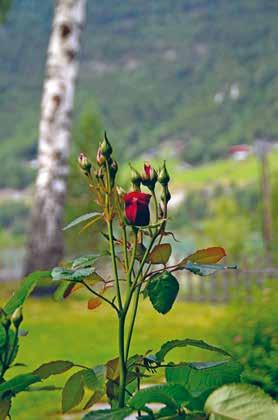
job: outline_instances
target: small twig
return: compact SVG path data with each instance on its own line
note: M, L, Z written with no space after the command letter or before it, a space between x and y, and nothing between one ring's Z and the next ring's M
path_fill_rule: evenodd
M119 309L118 308L113 302L106 298L102 295L95 291L83 280L81 283L93 294L107 303L115 309L117 313L119 313Z

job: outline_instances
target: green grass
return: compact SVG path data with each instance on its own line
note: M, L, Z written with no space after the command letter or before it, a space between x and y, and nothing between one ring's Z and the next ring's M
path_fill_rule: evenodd
M256 156L251 156L243 161L236 161L232 159L218 160L206 164L200 165L187 169L181 169L180 162L173 160L167 161L167 166L171 174L175 174L171 179L172 188L177 189L186 188L186 190L198 189L235 184L239 186L244 186L259 180L261 168ZM278 152L274 151L269 156L270 173L273 174L278 172ZM128 179L129 169L127 164L122 171L119 180L124 184L124 180ZM145 161L139 160L131 163L141 172L144 162ZM155 167L159 167L162 162L155 159L151 161Z
M51 300L38 300L30 299L24 310L24 327L29 333L27 337L21 338L21 345L17 362L24 362L29 366L25 368L14 368L12 374L31 371L43 362L60 359L70 360L91 366L104 362L116 356L116 345L117 341L114 315L110 309L104 306L94 311L87 311L86 302L72 299L62 303L56 303ZM155 312L148 303L144 302L140 310L136 327L136 333L131 352L143 352L150 350L156 351L162 343L170 339L191 337L200 338L215 344L213 325L225 316L226 307L220 306L189 304L178 302L167 316L163 316ZM60 391L53 392L20 393L14 401L12 412L12 418L18 420L61 418L59 413L61 400ZM179 349L171 353L171 360L204 360L212 356L210 353L189 349ZM63 384L68 374L54 378L50 378L45 384Z

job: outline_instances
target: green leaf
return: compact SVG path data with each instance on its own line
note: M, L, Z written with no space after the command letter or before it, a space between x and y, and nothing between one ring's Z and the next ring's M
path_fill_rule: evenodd
M170 244L168 243L164 244L160 244L155 246L151 252L148 260L153 264L166 264L168 261L170 257L172 252L172 248Z
M223 385L235 382L239 382L242 370L242 366L237 361L229 360L224 361L194 363L183 364L176 366L170 366L165 369L165 374L167 382L168 383L182 384L193 396L197 396L209 389L211 391Z
M30 374L24 374L18 375L7 381L1 384L0 385L0 398L5 394L10 393L15 394L22 391L26 390L31 384L41 381L40 377L36 375L32 374L28 373Z
M164 385L158 385L146 388L139 391L130 399L129 404L132 407L137 410L140 410L144 408L146 404L153 403L160 403L164 404L168 407L174 409L178 409L182 403L186 402L191 399L191 396L183 386L178 384L166 384Z
M154 308L160 313L165 314L170 310L177 296L179 289L179 284L176 278L169 272L166 271L161 274L156 275L151 278L148 284L147 288L147 292L151 302Z
M11 399L1 399L0 402L0 418L1 420L5 420L7 418L10 411L11 405Z
M81 268L77 269L68 269L61 267L56 267L52 270L51 275L53 280L56 281L65 280L69 281L78 282L82 281L84 278L88 277L93 274L95 270L94 267Z
M127 417L132 413L133 409L129 408L123 408L121 409L116 409L112 410L106 409L102 410L92 411L87 414L83 417L83 420L88 420L92 419L97 420L123 420Z
M90 254L92 255L83 256L76 258L72 261L72 269L84 268L91 267L99 257L103 256L103 254Z
M100 385L100 384L96 375L96 374L93 369L89 369L85 370L83 375L84 381L84 385L89 389L95 391L102 387Z
M220 271L228 269L237 269L237 266L228 266L221 264L201 264L193 263L189 261L186 264L183 268L193 273L194 274L201 276L208 276Z
M31 293L39 280L47 278L50 278L50 271L38 271L31 274L24 279L21 284L19 288L9 300L4 307L5 313L9 316L11 316L15 310L19 307L23 305L23 304L26 299Z
M64 231L69 229L79 224L80 223L84 222L95 217L101 216L102 214L103 213L95 212L90 212L92 213L87 213L75 219L63 228Z
M62 412L64 413L68 411L79 404L82 400L84 395L84 380L83 376L85 370L81 370L72 375L67 381L64 386L62 393Z
M33 373L33 374L38 376L42 379L45 379L53 375L55 375L63 373L67 371L73 367L74 365L73 363L69 361L57 360L58 361L53 361L46 363L43 364L36 369Z
M100 401L105 394L105 392L103 391L95 391L91 396L84 406L84 410L86 410L94 405L95 403Z
M172 340L167 342L163 344L159 351L155 355L158 362L160 363L164 361L164 359L168 352L175 348L180 347L184 347L191 346L214 352L219 353L223 355L231 357L231 354L230 354L226 351L218 347L211 345L207 343L202 340L186 338L187 339L179 340Z
M266 394L259 388L253 385L241 384L234 384L230 385L226 385L213 392L208 398L205 404L205 411L209 416L209 420L246 420L250 419L263 420L273 420L278 418L278 404L273 401L270 396Z

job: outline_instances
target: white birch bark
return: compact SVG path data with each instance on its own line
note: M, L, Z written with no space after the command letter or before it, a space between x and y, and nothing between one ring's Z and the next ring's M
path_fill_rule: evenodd
M86 8L86 0L56 0L52 30L47 54L46 71L41 108L41 117L39 129L38 170L31 227L24 270L26 274L37 269L51 268L61 260L64 250L62 230L62 218L67 189L68 162L70 147L70 136L75 84L78 71L78 55L80 44L80 37L84 23Z

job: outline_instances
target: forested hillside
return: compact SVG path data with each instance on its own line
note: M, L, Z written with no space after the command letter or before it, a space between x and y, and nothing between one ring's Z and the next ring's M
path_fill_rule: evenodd
M103 124L113 139L117 141L123 157L131 157L168 140L182 140L185 145L181 157L189 162L195 163L225 155L229 145L241 142L252 142L257 136L267 136L273 140L278 133L278 57L277 53L278 37L278 2L274 0L125 0L89 0L87 23L83 39L80 75L77 92L75 119L83 112L93 107L99 110ZM6 23L0 27L0 147L0 186L24 187L29 184L32 174L26 163L36 155L37 129L45 57L52 17L52 0L14 0Z

